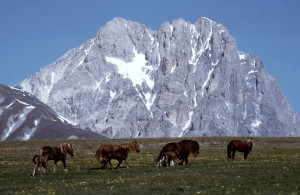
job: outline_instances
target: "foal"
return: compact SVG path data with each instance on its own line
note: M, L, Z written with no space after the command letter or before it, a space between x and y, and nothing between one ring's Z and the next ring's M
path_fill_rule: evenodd
M43 153L39 155L35 155L32 160L33 164L34 164L34 168L33 171L32 176L36 175L37 171L38 172L41 174L45 173L48 174L48 160L52 158L52 155L48 153Z

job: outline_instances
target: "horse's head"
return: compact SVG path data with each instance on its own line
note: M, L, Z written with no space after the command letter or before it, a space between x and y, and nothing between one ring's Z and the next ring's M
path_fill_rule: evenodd
M74 152L73 148L71 144L67 144L68 147L67 152L67 153L71 155L72 158L74 156Z
M136 140L130 144L130 149L136 152L140 152L139 146Z
M247 142L246 140L247 145L252 146L253 142L252 138L247 138Z
M194 141L192 148L192 155L193 153L194 157L198 157L197 156L200 152L200 147L198 143L199 142Z
M74 151L71 144L68 144L64 143L66 144L61 144L60 146L63 151L64 152L70 154L72 158L74 155Z

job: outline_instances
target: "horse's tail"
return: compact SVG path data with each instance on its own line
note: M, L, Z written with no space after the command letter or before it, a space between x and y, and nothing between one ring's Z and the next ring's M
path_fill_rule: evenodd
M37 155L35 155L32 159L32 161L35 165L36 163L36 159Z
M163 147L160 152L158 158L157 156L156 160L158 163L163 157L165 153L165 149Z
M161 160L165 155L165 154L168 150L168 147L166 146L164 146L161 150L159 154L159 155L156 160L157 162Z
M102 149L101 145L100 145L95 155L96 160L100 163L101 163L100 158L102 153Z
M227 147L227 156L229 160L231 157L231 148L232 142L230 142Z

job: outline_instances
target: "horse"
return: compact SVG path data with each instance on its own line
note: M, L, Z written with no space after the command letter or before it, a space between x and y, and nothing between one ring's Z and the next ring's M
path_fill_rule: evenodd
M62 161L63 162L64 170L65 171L67 172L66 160L67 154L71 155L72 158L74 156L74 152L73 148L71 144L63 143L65 144L61 144L54 147L49 146L45 146L40 149L40 153L48 153L52 155L52 159L51 157L50 160L54 160L54 173L56 170L57 162L60 161Z
M230 141L227 147L227 152L228 160L232 158L233 161L234 159L235 153L236 151L243 152L244 152L244 160L246 160L248 155L252 149L253 142L252 138L248 138L246 141L236 140L234 140Z
M200 150L200 147L198 142L197 141L187 140L182 140L178 142L167 143L160 152L159 156L157 157L156 161L161 161L164 157L168 151L173 151L173 153L176 153L176 157L178 157L180 161L178 164L182 166L184 162L186 166L188 162L188 157L191 152L194 156L195 157L199 154ZM179 151L176 151L177 150Z
M123 160L126 164L127 168L129 168L129 166L126 160L129 152L130 152L130 149L128 148L120 148L114 151L102 151L103 163L104 168L107 168L107 162L109 163L111 168L112 168L111 161L111 159L115 159L119 162L116 168L119 168Z
M157 167L164 166L175 166L177 163L177 157L179 154L179 152L177 146L174 150L170 150L166 151L164 155L161 159L157 160L158 161L157 166Z
M128 143L124 143L119 145L107 144L100 144L100 145L96 152L95 157L100 164L103 164L103 161L100 160L100 158L102 154L103 150L106 153L110 151L115 151L119 149L119 148L123 148L127 149L128 148L133 151L138 152L140 152L139 146L136 140L135 141Z
M48 161L51 157L52 159L52 154L48 153L43 153L39 155L35 155L32 160L32 161L34 165L34 167L33 171L32 176L36 175L37 171L38 172L41 174L45 173L48 174ZM42 171L41 169L42 167Z

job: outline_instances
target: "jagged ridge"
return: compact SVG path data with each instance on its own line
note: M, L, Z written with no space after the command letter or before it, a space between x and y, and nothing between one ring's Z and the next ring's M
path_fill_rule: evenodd
M206 18L199 19L194 25L181 19L175 21L171 24L164 22L158 32L153 31L138 23L119 18L115 18L97 32L97 36L78 47L69 51L54 63L44 68L34 76L21 83L17 86L35 95L58 113L79 127L97 132L103 135L113 138L140 137L216 136L300 136L300 119L287 103L274 79L267 74L262 63L257 57L238 51L235 40L225 27Z

